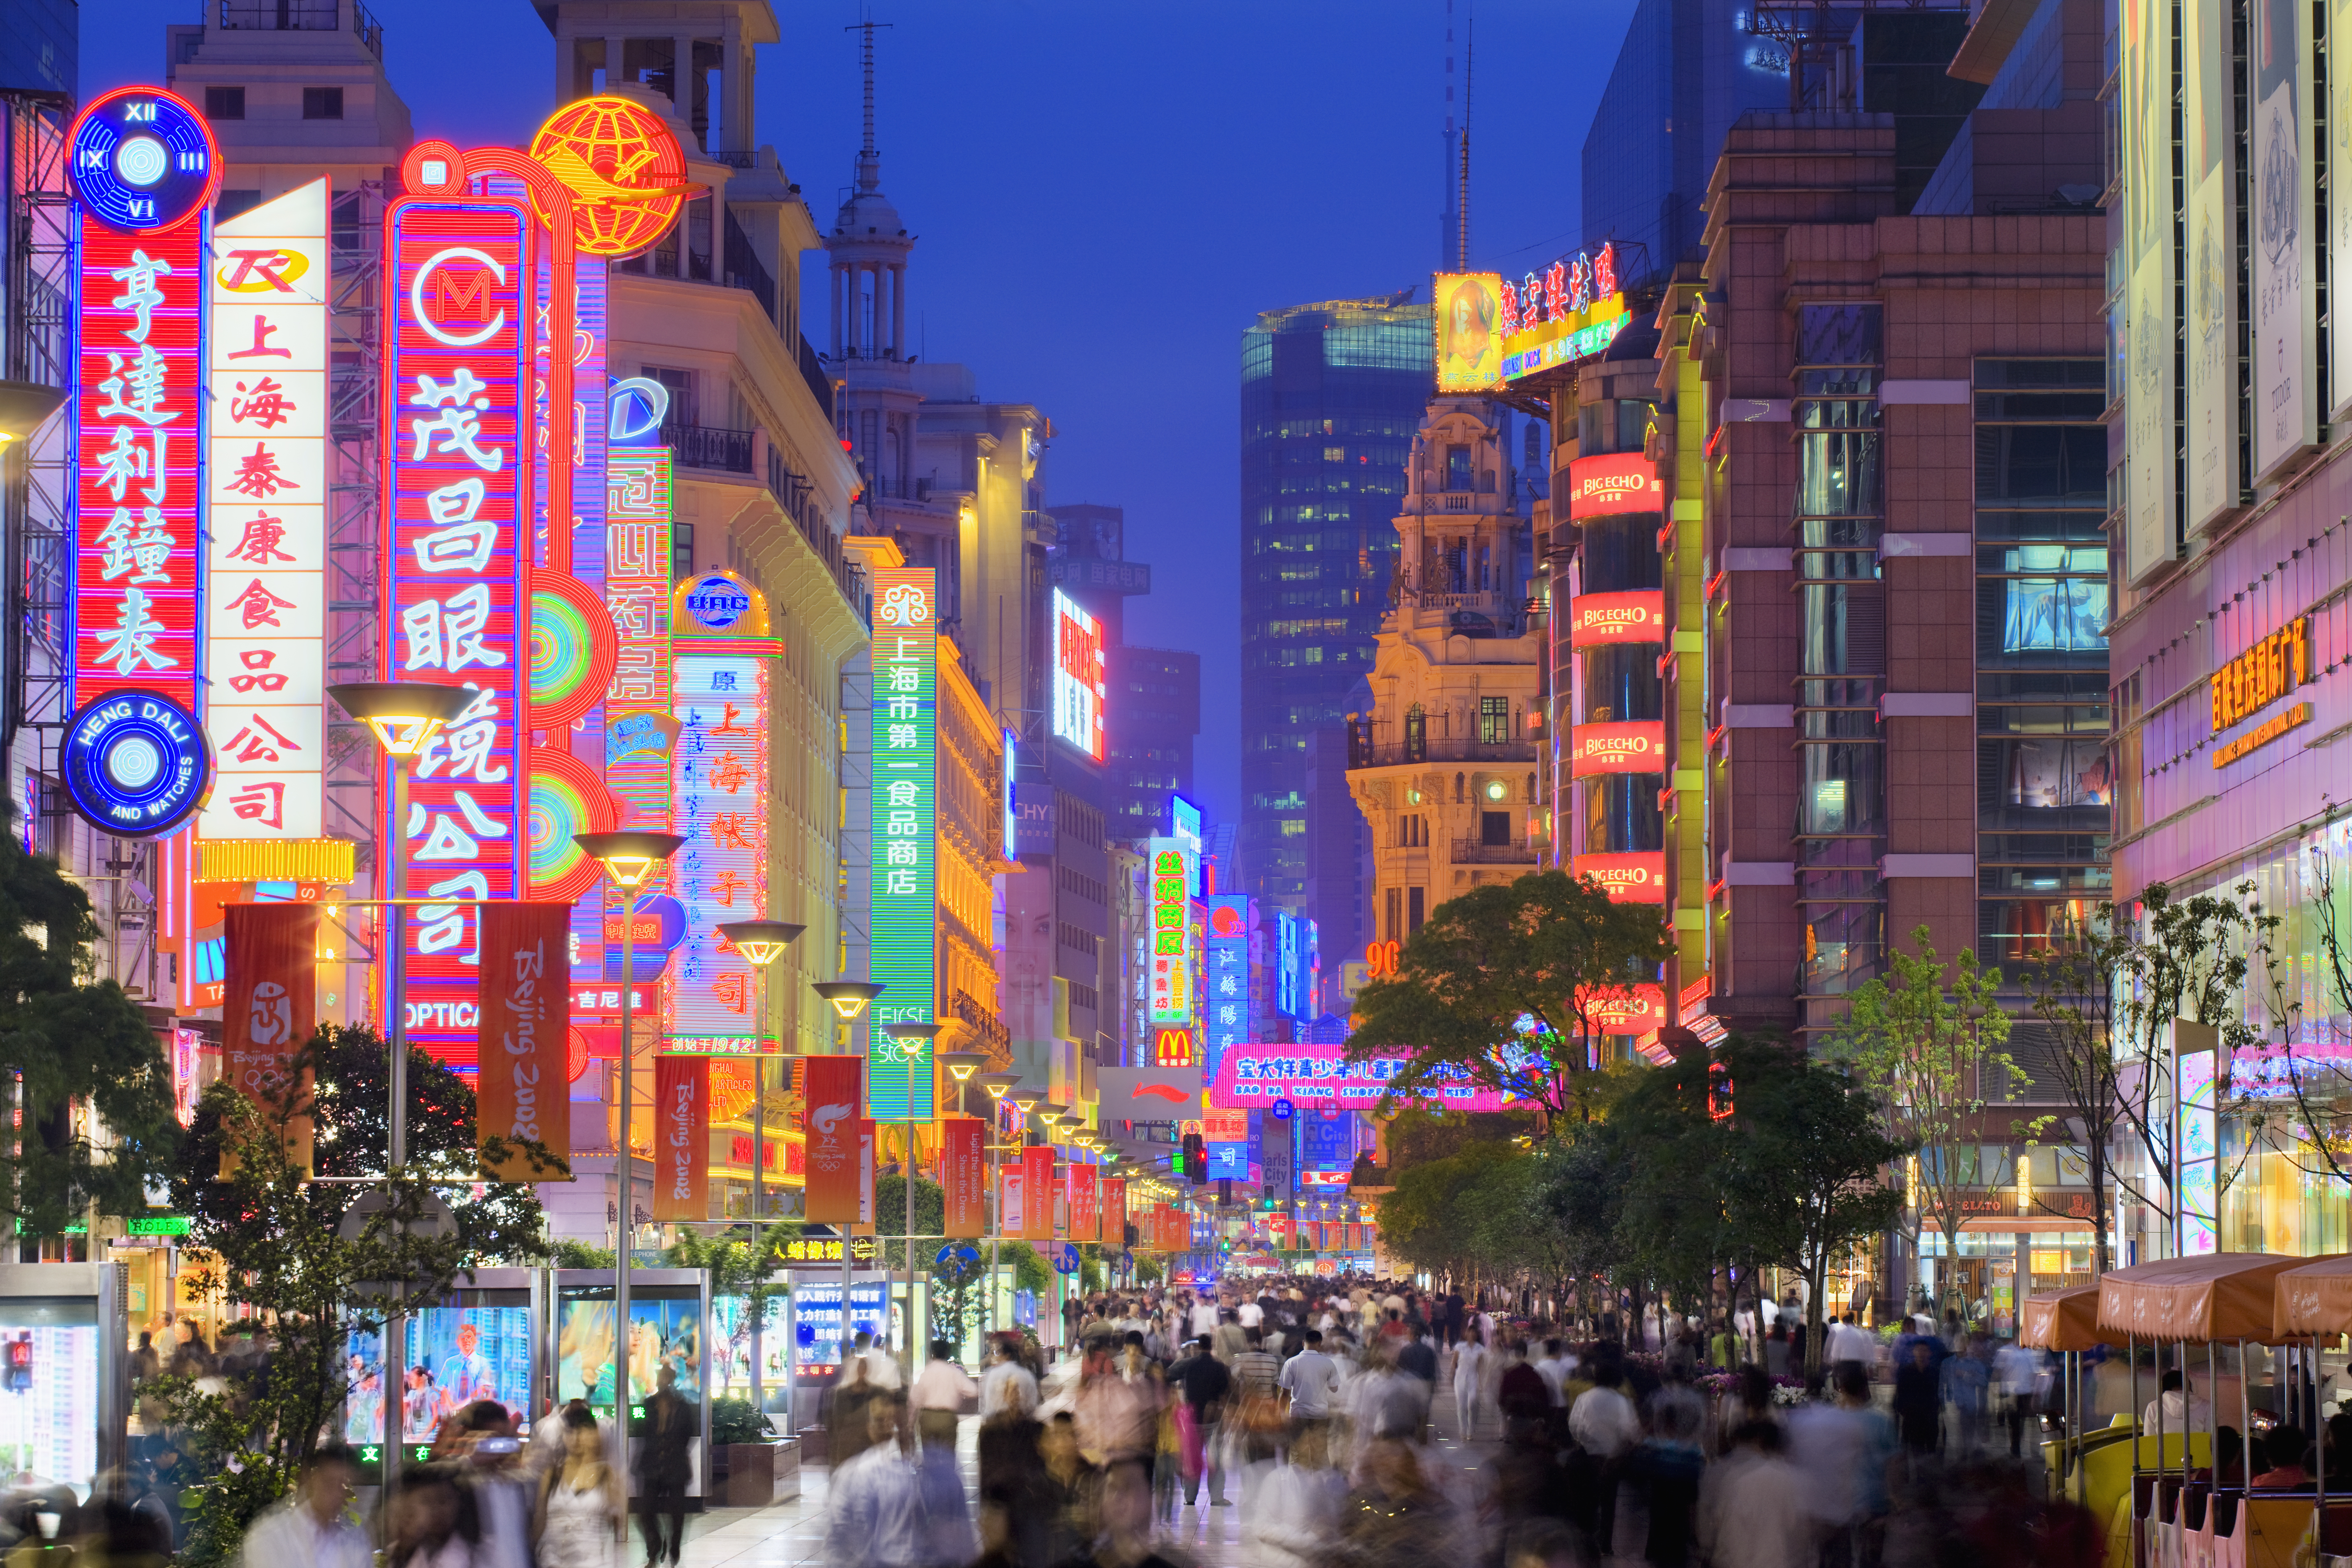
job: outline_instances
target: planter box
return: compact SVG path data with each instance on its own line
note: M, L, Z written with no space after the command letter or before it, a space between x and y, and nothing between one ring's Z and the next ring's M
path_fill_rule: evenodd
M724 1501L727 1506L760 1508L800 1497L800 1446L794 1439L776 1443L724 1445L719 1448L724 1477Z

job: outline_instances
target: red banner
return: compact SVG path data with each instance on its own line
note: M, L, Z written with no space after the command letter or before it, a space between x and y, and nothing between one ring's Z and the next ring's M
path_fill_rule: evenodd
M1189 1219L1185 1210L1171 1205L1162 1210L1160 1217L1160 1250L1170 1253L1182 1253L1190 1250L1191 1238Z
M1102 1239L1098 1172L1094 1166L1074 1163L1069 1166L1067 1175L1068 1237L1075 1241L1094 1243Z
M858 1221L862 1189L859 1113L861 1058L850 1056L815 1056L803 1058L806 1083L804 1127L806 1144L805 1217L813 1222L838 1225Z
M1572 778L1619 773L1662 773L1666 769L1664 724L1657 720L1580 724L1571 729L1570 755Z
M1655 589L1577 595L1570 603L1571 646L1577 648L1625 644L1660 644L1665 640L1664 593Z
M1122 1247L1125 1243L1125 1229L1128 1223L1126 1202L1126 1182L1124 1178L1106 1177L1100 1181L1102 1215L1101 1231L1104 1243Z
M1663 492L1656 466L1639 451L1576 458L1570 465L1569 510L1570 520L1627 512L1656 512L1664 510Z
M1634 852L1627 853L1575 856L1572 865L1578 878L1590 878L1600 883L1612 901L1662 904L1665 900L1665 858L1663 852Z
M943 1141L941 1169L944 1201L944 1236L952 1238L975 1238L986 1235L985 1201L986 1173L984 1124L976 1118L954 1117L942 1122Z
M663 1056L655 1060L654 1185L654 1219L701 1221L709 1218L708 1173L709 1146L709 1058Z
M224 908L225 971L223 1069L234 1084L273 1115L288 1096L307 1103L309 1082L296 1086L291 1059L313 1035L316 932L321 910L315 903L232 904ZM284 1130L289 1161L306 1172L311 1168L312 1122L308 1115L289 1117Z
M1025 1234L1025 1167L1017 1161L1004 1166L1000 1172L999 1219L998 1233L1001 1237L1016 1237Z
M1291 1219L1287 1214L1282 1213L1268 1214L1265 1222L1265 1228L1279 1248L1288 1249L1292 1245L1290 1237Z
M482 1157L484 1173L509 1182L569 1179L565 1173L538 1165L520 1143L535 1142L567 1161L570 1155L566 995L571 903L492 902L481 910L481 979L478 1020L478 1150L495 1138L504 1146L499 1160Z
M1023 1238L1032 1240L1053 1240L1055 1234L1055 1205L1053 1200L1055 1155L1050 1144L1028 1147L1022 1153L1025 1172Z

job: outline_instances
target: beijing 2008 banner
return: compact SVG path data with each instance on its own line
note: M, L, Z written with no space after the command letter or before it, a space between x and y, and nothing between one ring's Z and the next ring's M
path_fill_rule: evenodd
M709 1058L662 1056L655 1059L655 1121L652 1132L655 1171L653 1216L656 1220L701 1221L709 1218L708 1177L710 1134Z
M545 1167L524 1144L537 1143L559 1160L570 1154L567 1056L566 956L571 904L541 903L492 903L481 911L482 956L478 1032L478 1146L499 1140L499 1158L483 1160L485 1172L502 1181L566 1180L567 1172Z

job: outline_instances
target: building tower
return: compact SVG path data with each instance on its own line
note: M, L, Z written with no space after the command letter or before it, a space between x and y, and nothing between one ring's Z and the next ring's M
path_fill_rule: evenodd
M1242 607L1243 635L1241 885L1233 888L1318 921L1327 953L1360 948L1359 905L1348 875L1310 876L1309 737L1321 729L1340 735L1350 690L1370 669L1398 538L1391 522L1403 498L1405 470L1433 387L1430 310L1407 290L1384 298L1322 302L1265 312L1244 335L1242 349ZM1354 818L1339 769L1315 770L1333 817ZM1349 892L1306 908L1308 882Z
M1349 715L1349 787L1370 831L1374 868L1370 941L1403 941L1436 905L1486 882L1508 882L1536 868L1549 820L1538 797L1536 742L1542 724L1542 631L1528 615L1527 574L1504 416L1482 398L1442 397L1434 401L1412 449L1402 511L1393 521L1401 550L1369 679L1372 710Z

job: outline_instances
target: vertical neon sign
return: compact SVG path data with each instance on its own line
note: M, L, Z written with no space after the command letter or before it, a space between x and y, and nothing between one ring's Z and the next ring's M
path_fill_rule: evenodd
M894 1042L885 1031L888 1022L934 1020L936 986L936 574L931 568L880 567L875 572L872 726L870 975L887 988L876 1004L868 1081L870 1110L876 1121L929 1120L933 1113L932 1050L928 1041Z
M1149 1014L1151 1023L1191 1026L1194 1020L1194 993L1191 958L1191 889L1195 879L1194 862L1179 839L1157 836L1149 840L1152 941L1149 985Z
M675 668L675 714L679 725L673 770L674 830L687 839L672 862L672 889L686 910L685 937L663 980L665 1033L681 1048L719 1039L766 1050L769 1017L762 1005L761 974L716 930L721 922L765 918L768 860L767 674L764 658L749 655L681 652Z
M522 200L404 196L386 213L392 329L386 335L383 416L387 489L385 668L394 679L465 686L478 695L415 764L405 822L390 825L404 842L405 883L397 896L432 900L408 911L407 1021L411 1036L453 1063L471 1065L479 946L478 911L466 900L521 899L526 893L528 658L521 634L531 594L528 517L532 451L529 281L535 272L535 233Z
M206 635L215 692L205 722L221 777L197 824L207 839L302 839L323 834L327 463L328 182L323 178L215 226L209 258L209 507Z

